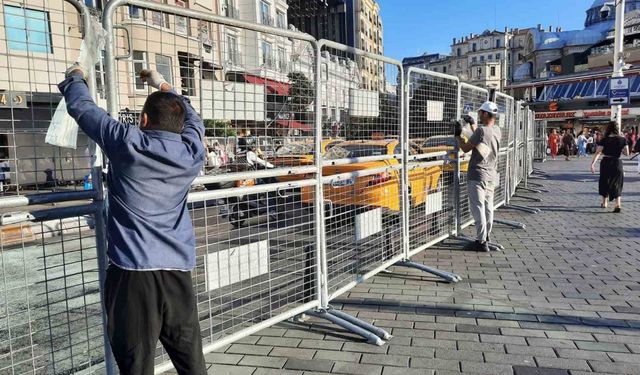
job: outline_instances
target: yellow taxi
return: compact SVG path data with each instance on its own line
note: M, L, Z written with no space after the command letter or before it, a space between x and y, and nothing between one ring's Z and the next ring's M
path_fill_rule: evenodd
M276 150L274 158L272 162L276 167L291 167L308 166L314 164L315 146L312 138L311 140L303 142L296 142L285 145ZM321 152L324 153L333 146L344 141L340 139L323 139L321 143ZM304 179L304 175L288 175L277 177L278 182L286 182Z
M401 174L399 170L390 168L375 174L337 180L330 184L324 184L324 199L334 205L343 206L347 205L381 207L396 211L400 211ZM348 159L401 154L401 146L399 140L381 140L347 141L338 143L325 153L324 160ZM442 173L442 168L438 166L425 168L420 166L412 167L409 163L409 186L412 206L419 205L425 203L428 191L435 191L438 187L439 180ZM393 159L374 161L365 161L341 165L323 167L323 175L328 176L370 169L378 169L397 166L400 161ZM302 188L302 201L306 203L313 203L313 187ZM422 153L418 144L410 143L410 154L414 155Z

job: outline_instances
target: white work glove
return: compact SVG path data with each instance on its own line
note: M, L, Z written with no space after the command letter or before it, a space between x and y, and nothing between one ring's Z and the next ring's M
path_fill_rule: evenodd
M75 63L66 69L65 74L65 78L67 78L71 76L76 74L81 75L86 80L88 77L87 71L77 62Z
M145 82L150 86L157 89L164 91L170 91L171 87L161 74L156 71L152 70L141 70L140 73L140 79Z

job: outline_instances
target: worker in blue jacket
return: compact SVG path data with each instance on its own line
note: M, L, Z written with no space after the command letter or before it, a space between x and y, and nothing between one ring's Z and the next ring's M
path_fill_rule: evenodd
M141 71L141 79L158 90L149 95L142 110L139 127L118 122L94 103L86 83L86 70L76 64L67 70L66 79L58 85L66 100L68 113L75 119L81 129L102 148L111 163L107 177L108 189L108 213L107 224L109 264L104 293L108 324L108 336L121 374L153 374L155 350L159 338L179 374L206 374L195 294L193 290L191 271L195 265L195 237L191 219L187 209L187 196L192 182L202 169L205 158L203 122L186 97L178 95L159 73L152 71Z

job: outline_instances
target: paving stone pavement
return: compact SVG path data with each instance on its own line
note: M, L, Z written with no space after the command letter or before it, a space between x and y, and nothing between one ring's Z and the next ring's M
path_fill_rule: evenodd
M600 208L597 193L597 177L588 173L588 161L549 161L535 166L549 174L546 179L531 179L551 192L542 194L520 193L543 198L541 203L514 198L513 203L541 208L543 213L531 214L510 210L498 210L497 217L526 223L526 230L518 230L502 225L496 225L493 239L505 246L506 251L483 254L460 251L460 243L450 240L416 256L414 260L459 274L464 280L456 284L446 284L418 271L394 268L367 281L333 302L334 306L390 331L395 336L382 347L367 345L359 338L326 322L313 319L306 324L287 322L277 325L206 356L210 374L295 375L343 374L396 375L502 374L515 375L640 374L640 227L637 214L640 210L640 179L634 162L625 162L627 173L623 198L623 213L616 214Z

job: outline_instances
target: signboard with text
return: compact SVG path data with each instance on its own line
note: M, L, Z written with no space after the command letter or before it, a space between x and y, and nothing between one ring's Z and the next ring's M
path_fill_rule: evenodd
M612 78L610 83L609 98L609 105L618 105L629 104L630 100L629 78L625 77L620 77L618 78Z

